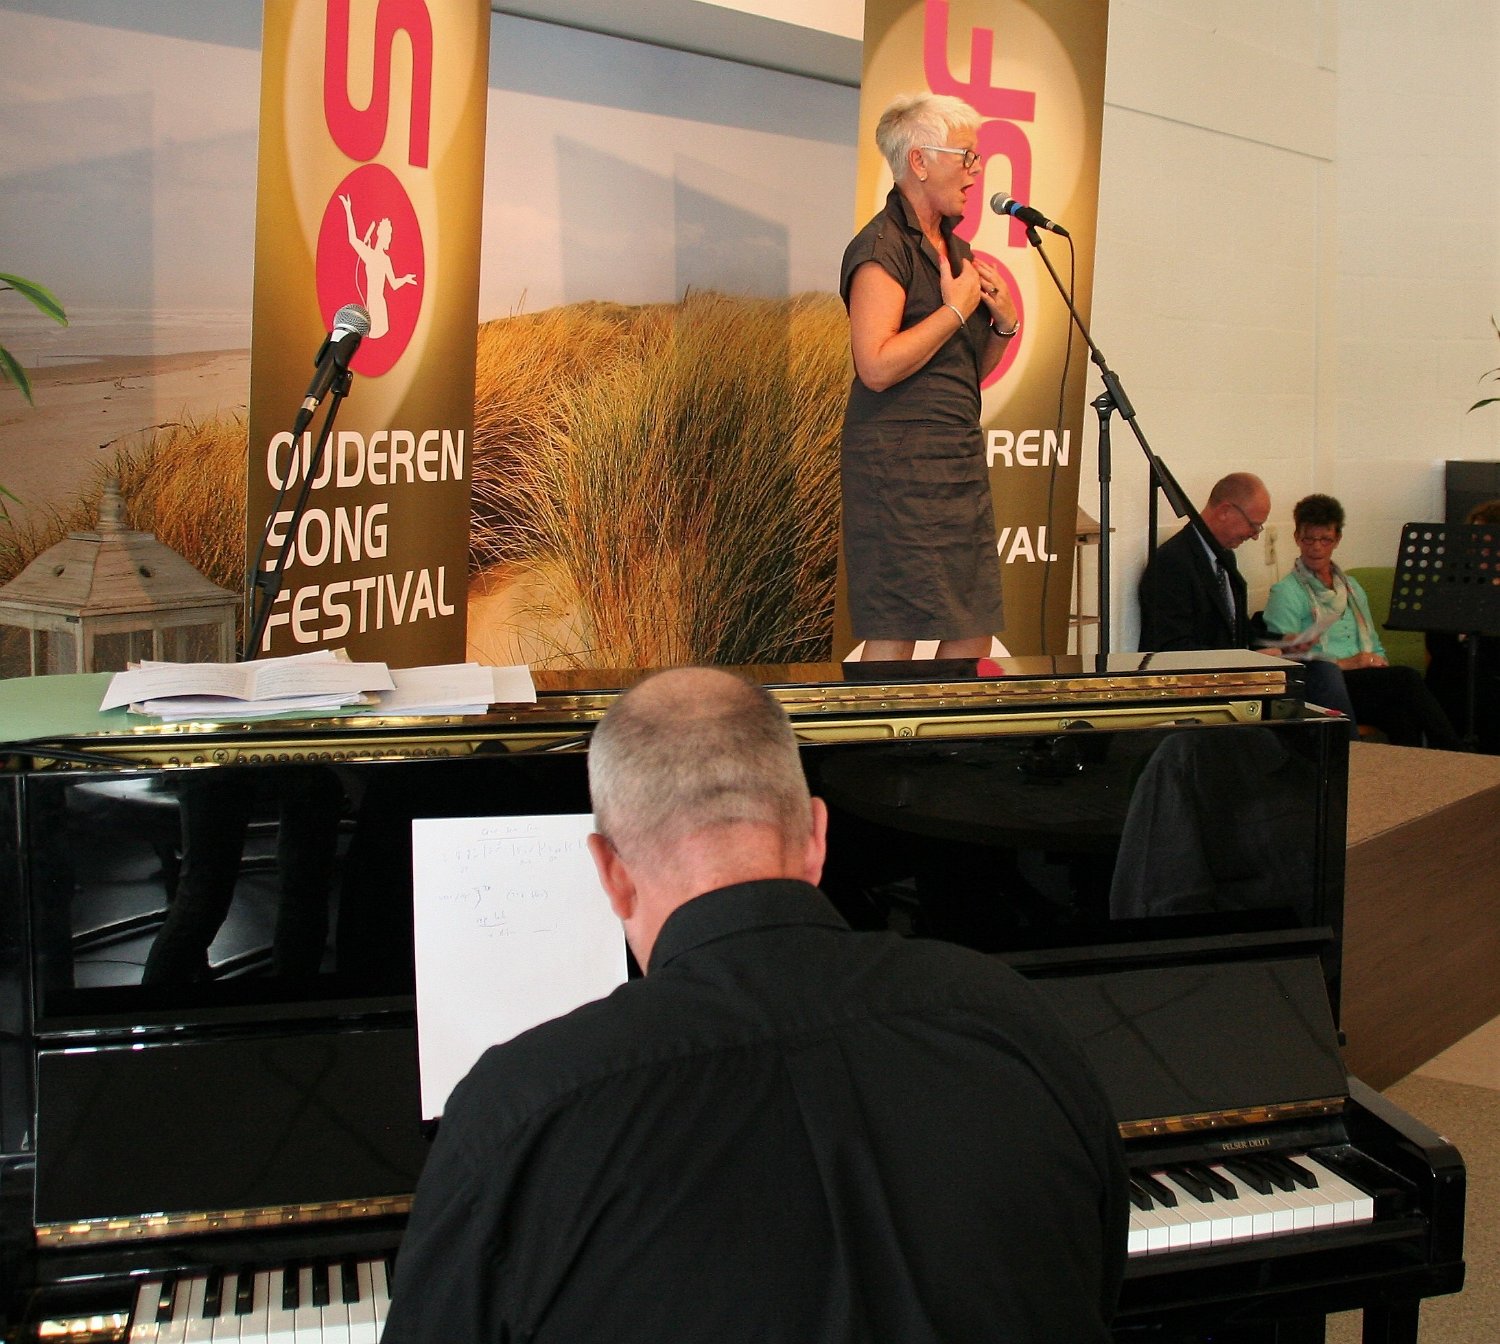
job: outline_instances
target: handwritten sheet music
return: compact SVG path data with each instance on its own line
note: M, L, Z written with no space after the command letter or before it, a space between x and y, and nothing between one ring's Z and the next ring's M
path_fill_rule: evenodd
M609 992L627 978L624 936L600 885L584 841L594 825L590 815L552 815L413 820L413 881L419 1058L423 1118L440 1116L450 1092L486 1048Z

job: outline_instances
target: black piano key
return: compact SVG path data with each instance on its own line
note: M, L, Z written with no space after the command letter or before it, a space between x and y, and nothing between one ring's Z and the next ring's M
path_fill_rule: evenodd
M1255 1166L1249 1162L1239 1159L1226 1159L1222 1165L1234 1175L1242 1180L1258 1193L1264 1195L1270 1195L1272 1186L1269 1179Z
M1239 1195L1237 1187L1219 1171L1204 1163L1190 1164L1194 1172L1212 1188L1221 1198L1229 1200L1237 1199Z
M177 1284L176 1276L168 1275L161 1281L160 1290L157 1301L155 1318L158 1323L166 1323L172 1320L174 1312L174 1306Z
M1310 1189L1318 1188L1319 1183L1316 1174L1309 1168L1301 1163L1285 1159L1278 1159L1295 1182L1305 1188Z
M1148 1173L1138 1172L1135 1177L1155 1201L1167 1207L1176 1207L1178 1201L1176 1193L1168 1186Z
M254 1308L254 1294L255 1272L247 1269L239 1272L236 1283L234 1298L234 1313L239 1316L250 1314Z
M284 1311L296 1311L300 1305L300 1265L296 1262L289 1262L284 1268L281 1306Z
M357 1262L350 1260L340 1262L340 1273L342 1297L343 1304L349 1305L357 1303L361 1300L358 1267Z
M218 1318L222 1313L222 1301L224 1274L221 1269L212 1269L206 1274L204 1302L202 1314L204 1319L212 1320Z
M1128 1185L1130 1202L1139 1210L1148 1211L1152 1208L1153 1202L1150 1196L1139 1186L1135 1180L1131 1179Z
M1258 1155L1252 1159L1254 1164L1277 1189L1290 1194L1296 1183L1286 1169L1286 1165L1272 1155Z
M1213 1202L1214 1194L1213 1187L1188 1165L1173 1165L1165 1168L1163 1174L1196 1200L1205 1203Z
M314 1262L311 1267L312 1291L312 1306L318 1308L330 1306L330 1294L328 1268L327 1262Z

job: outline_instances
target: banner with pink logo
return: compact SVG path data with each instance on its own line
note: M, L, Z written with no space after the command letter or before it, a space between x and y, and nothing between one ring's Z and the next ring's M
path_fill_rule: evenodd
M399 666L460 661L465 654L469 503L490 8L486 0L279 0L264 9L246 532L248 563L285 569L257 654L280 656L328 646ZM340 406L338 368L323 361L347 362L348 394ZM306 507L293 525L293 505L306 487ZM338 411L320 455L326 416Z
M1042 245L1087 323L1092 289L1108 12L1107 0L866 0L855 228L861 227L882 208L893 179L875 144L875 127L882 112L895 96L924 89L964 99L982 116L977 146L984 159L982 176L955 231L998 268L1021 314L1022 330L982 389L982 414L994 497L1006 623L1000 639L1011 654L1064 653L1067 647L1084 416L1092 369L1084 342L1072 332L1067 309L1019 219L997 213L989 203L998 195L1029 205L1066 228L1071 240L1043 231ZM836 647L848 647L841 594Z

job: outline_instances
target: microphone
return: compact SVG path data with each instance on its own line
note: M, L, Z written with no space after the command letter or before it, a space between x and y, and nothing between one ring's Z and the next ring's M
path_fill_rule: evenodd
M1065 238L1070 236L1066 229L1045 217L1040 211L1019 202L1004 193L997 193L990 199L990 207L998 214L1012 216L1030 227L1045 229Z
M297 416L293 431L294 437L300 434L337 379L345 373L361 341L370 332L371 322L367 309L360 304L347 304L340 308L335 315L331 332L325 339L315 360L315 372Z

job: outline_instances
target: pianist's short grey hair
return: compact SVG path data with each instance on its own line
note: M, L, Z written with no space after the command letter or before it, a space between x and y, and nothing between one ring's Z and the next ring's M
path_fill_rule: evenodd
M894 179L899 182L907 173L909 150L924 145L942 145L954 131L976 130L982 121L978 112L966 102L955 97L922 92L899 95L885 108L876 127L877 146L889 165Z
M691 668L655 674L618 699L595 729L589 750L588 773L596 827L627 859L666 854L673 844L702 829L736 823L769 824L789 839L800 841L811 832L809 793L790 722L778 702L765 690L721 669Z

